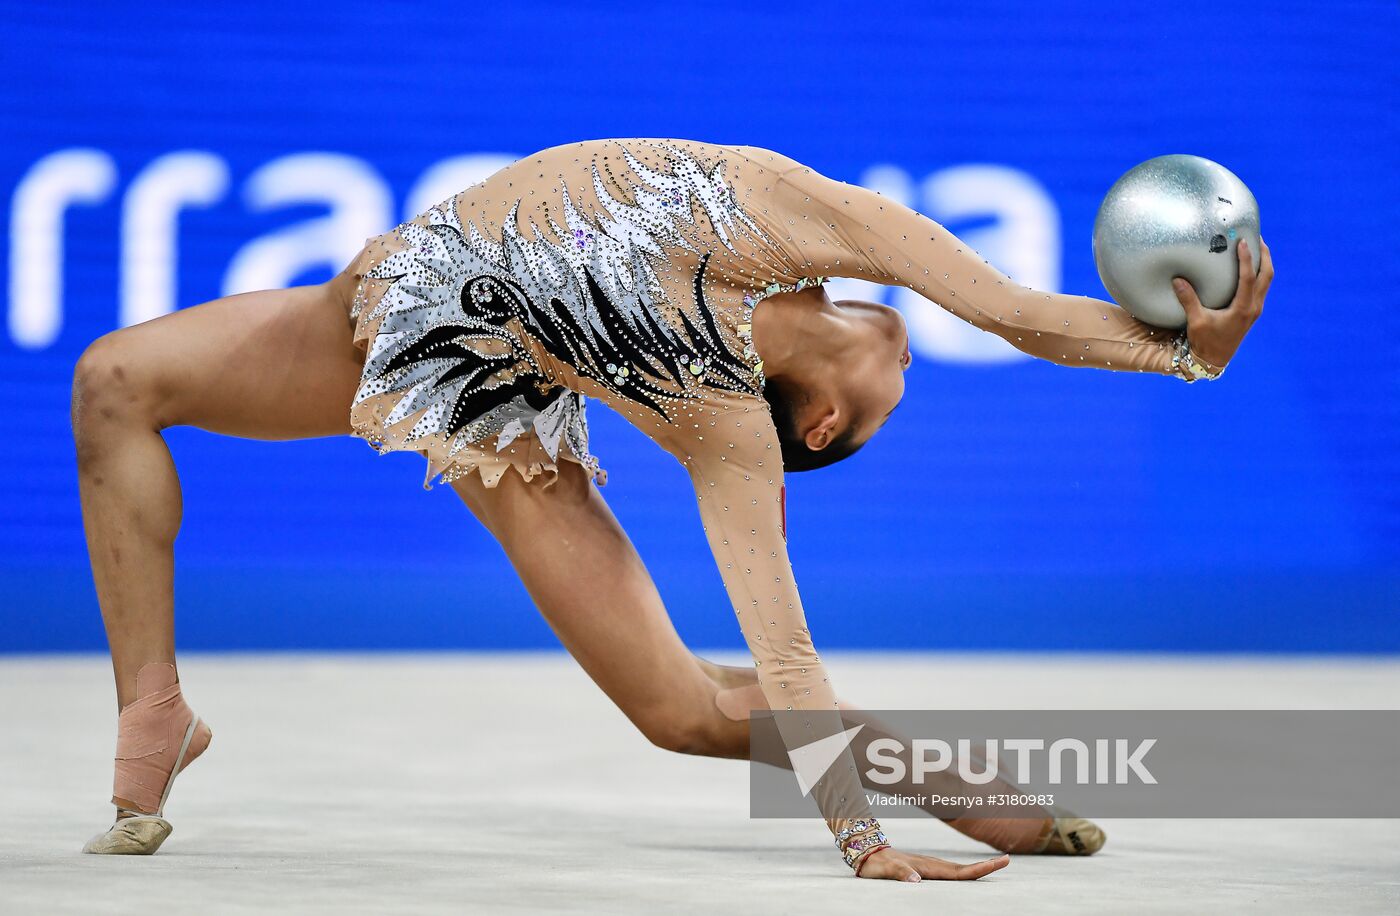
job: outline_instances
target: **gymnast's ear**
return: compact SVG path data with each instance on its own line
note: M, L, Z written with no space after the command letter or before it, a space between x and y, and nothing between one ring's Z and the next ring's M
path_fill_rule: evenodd
M810 410L804 418L805 422L801 433L804 443L811 451L818 452L829 446L836 437L838 424L840 417L840 408L833 403L827 403L819 410Z

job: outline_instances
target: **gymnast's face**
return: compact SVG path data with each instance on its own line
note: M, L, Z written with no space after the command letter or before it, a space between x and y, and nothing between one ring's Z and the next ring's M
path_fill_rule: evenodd
M850 355L844 362L839 392L846 422L837 424L839 429L849 429L853 445L864 444L884 425L902 398L904 391L904 373L911 363L908 330L899 310L881 304L856 300L841 300L833 303L848 319L850 338L844 352Z

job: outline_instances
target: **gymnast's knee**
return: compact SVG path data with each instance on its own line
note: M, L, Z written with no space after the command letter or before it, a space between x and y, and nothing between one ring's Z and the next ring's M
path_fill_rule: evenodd
M140 371L136 350L126 329L105 334L88 346L77 362L74 372L71 409L72 426L80 465L95 458L108 437L126 425L154 423L153 392Z

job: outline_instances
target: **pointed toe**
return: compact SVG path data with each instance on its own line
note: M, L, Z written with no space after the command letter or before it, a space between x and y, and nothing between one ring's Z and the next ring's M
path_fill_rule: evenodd
M173 826L164 818L144 815L119 819L107 831L94 837L83 847L82 852L86 854L111 855L150 855L156 852L173 831Z
M1106 842L1106 834L1097 824L1084 818L1076 817L1057 817L1048 843L1041 853L1051 855L1069 855L1084 856L1091 855L1102 849Z

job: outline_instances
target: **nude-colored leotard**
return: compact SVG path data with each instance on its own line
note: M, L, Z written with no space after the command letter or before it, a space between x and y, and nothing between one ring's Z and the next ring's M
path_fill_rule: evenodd
M617 410L686 465L708 538L771 709L807 712L781 727L789 749L838 730L835 693L809 633L788 559L783 522L783 472L777 436L763 393L762 365L747 339L752 308L766 296L842 276L905 286L1030 354L1062 364L1173 374L1171 333L1137 321L1109 302L1029 290L1005 277L938 224L869 190L831 180L771 150L675 140L595 140L552 148L521 160L367 245L354 268L362 279L355 303L356 337L368 354L352 417L355 430L382 451L418 450L429 458L429 474L448 480L476 471L490 487L512 468L526 479L557 473L558 460L572 460L601 475L588 447L584 400L593 396ZM812 791L834 833L869 815L847 752Z

